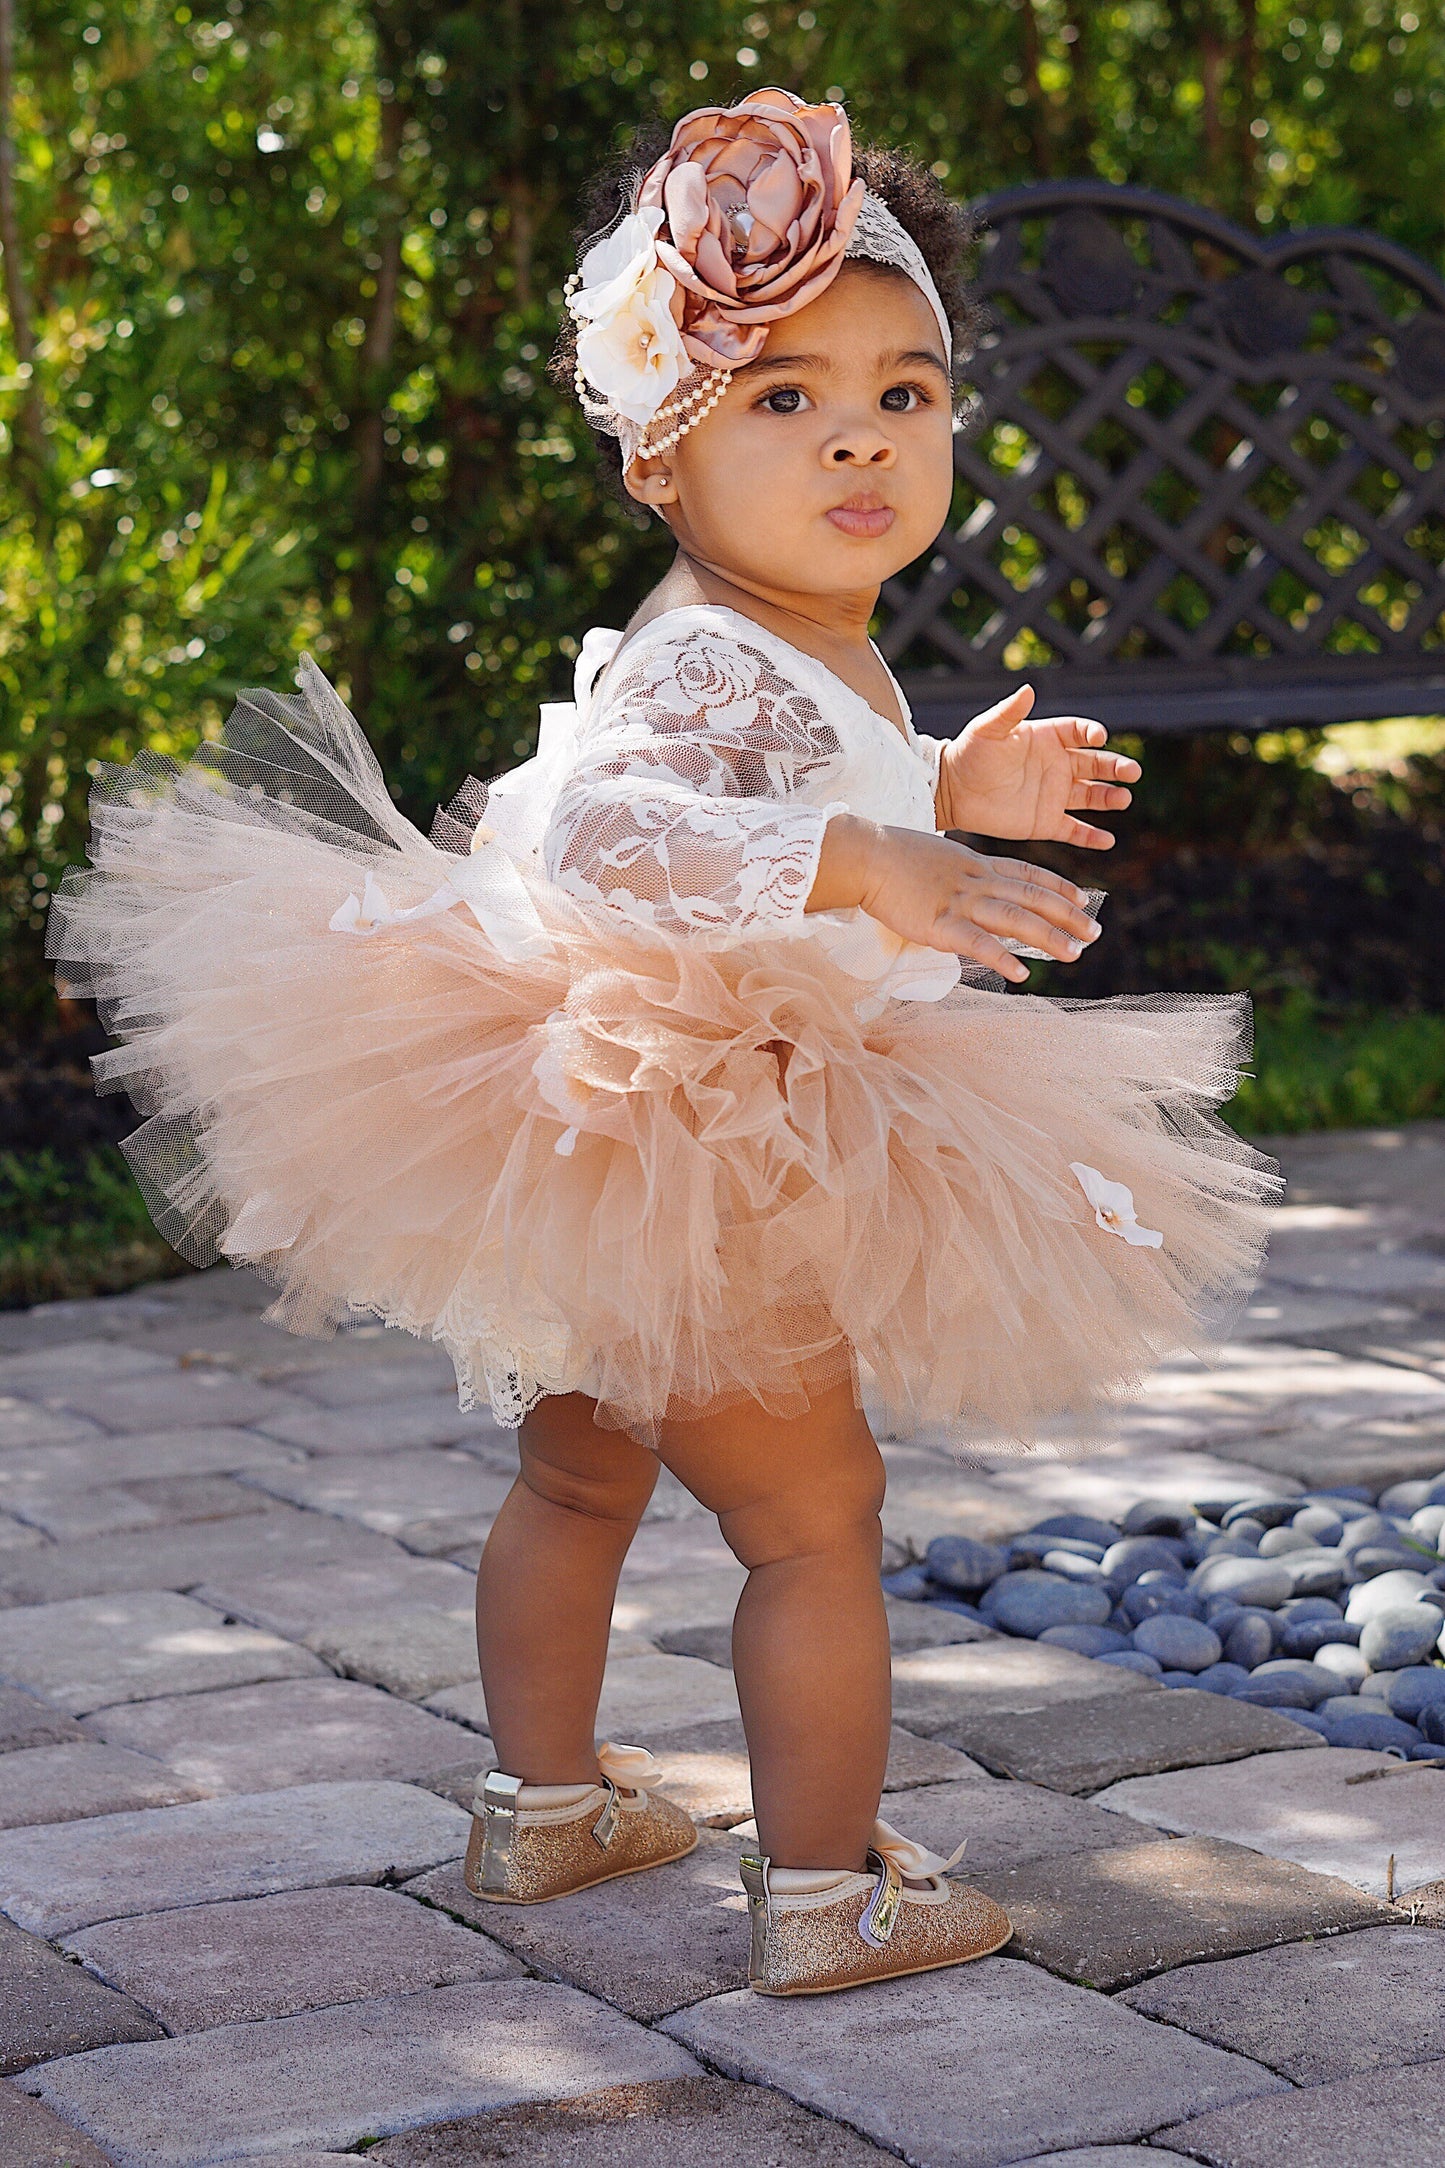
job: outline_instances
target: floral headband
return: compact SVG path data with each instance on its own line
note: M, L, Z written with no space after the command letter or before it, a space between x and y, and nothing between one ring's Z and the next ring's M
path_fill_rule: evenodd
M920 250L886 205L854 177L848 118L839 104L808 105L785 89L767 88L753 93L733 108L699 108L676 124L668 151L641 177L629 212L609 235L589 249L566 287L566 305L577 325L576 388L590 423L620 440L625 468L636 458L667 451L717 404L733 371L759 357L770 325L806 306L830 286L846 258L862 258L903 270L929 300L951 361L951 326Z

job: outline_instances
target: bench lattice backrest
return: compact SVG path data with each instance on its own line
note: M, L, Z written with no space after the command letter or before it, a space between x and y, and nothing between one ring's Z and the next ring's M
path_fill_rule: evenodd
M1362 233L1322 229L1264 242L1204 210L1145 191L1089 182L1030 185L982 204L990 231L979 282L991 324L969 369L981 416L957 441L955 512L932 557L886 587L883 646L931 727L952 727L1027 674L1047 707L1077 706L1129 728L1249 727L1445 709L1445 282L1402 248Z

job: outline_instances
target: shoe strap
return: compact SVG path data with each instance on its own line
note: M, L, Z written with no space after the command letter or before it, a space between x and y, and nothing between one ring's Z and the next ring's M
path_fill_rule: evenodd
M903 1836L884 1820L878 1819L874 1825L870 1848L881 1858L890 1862L905 1880L932 1882L936 1887L941 1886L942 1879L962 1858L968 1841L966 1837L946 1859L924 1846Z
M768 1936L772 1922L769 1858L762 1853L745 1853L740 1857L739 1870L747 1898L751 1929L749 1980L755 1982L763 1977L766 1965Z
M869 1849L868 1860L879 1870L879 1878L873 1893L858 1922L858 1932L862 1940L872 1948L881 1948L888 1942L895 1928L903 1900L903 1880L895 1861L874 1849Z
M505 1891L508 1887L517 1822L518 1796L522 1788L522 1780L493 1769L485 1775L477 1803L482 1812L484 1841L480 1880L485 1891Z

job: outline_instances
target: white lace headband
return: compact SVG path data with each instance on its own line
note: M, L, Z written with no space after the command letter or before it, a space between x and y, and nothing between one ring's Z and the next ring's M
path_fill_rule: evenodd
M700 340L688 340L678 325L678 284L692 284L674 277L668 262L679 258L663 232L668 212L645 201L650 176L645 176L637 207L586 253L564 291L576 328L576 393L591 426L620 441L624 470L638 458L669 450L715 408L733 378L726 356L699 358ZM793 298L794 307L822 292L849 255L905 272L933 311L946 360L953 365L953 330L920 248L879 197L855 181L833 216L852 215L847 245L828 258ZM753 226L746 204L728 211L733 236L744 246ZM755 344L749 360L763 347L764 330L754 326L745 336ZM842 109L811 106L808 115ZM792 310L776 307L773 320Z

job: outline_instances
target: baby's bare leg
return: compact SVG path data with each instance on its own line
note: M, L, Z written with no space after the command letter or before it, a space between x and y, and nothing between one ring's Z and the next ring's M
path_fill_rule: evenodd
M572 1394L547 1398L526 1418L520 1433L522 1472L493 1524L477 1577L477 1638L490 1728L501 1768L530 1784L596 1782L595 1723L619 1570L657 1479L658 1458L620 1432L595 1427L593 1400Z
M821 1393L805 1416L787 1421L769 1418L747 1404L668 1430L660 1456L700 1501L717 1514L723 1535L750 1574L733 1623L734 1668L752 1765L753 1794L762 1849L781 1867L856 1869L863 1867L885 1775L890 1725L890 1651L880 1579L884 1468L867 1424L846 1385Z

